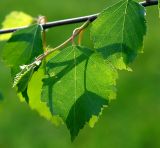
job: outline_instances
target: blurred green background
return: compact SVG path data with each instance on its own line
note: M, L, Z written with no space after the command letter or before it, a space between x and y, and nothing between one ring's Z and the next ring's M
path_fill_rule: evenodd
M69 132L65 126L56 127L41 117L39 115L36 111L32 111L26 103L21 103L18 99L10 83L10 76L9 71L0 61L0 143L0 148L75 148L136 148L160 148L160 59L160 20L158 17L158 11L157 6L147 7L147 17L146 15L148 29L144 44L144 53L139 56L136 61L132 64L133 72L127 72L123 71L121 72L117 83L118 91L117 100L113 101L108 109L105 110L99 121L93 129L86 127L82 130L76 140L71 144ZM115 2L117 0L60 0L56 1L52 0L25 0L21 1L17 0L0 0L0 22L2 22L7 14L14 10L19 11L23 11L35 17L39 15L46 15L49 21L80 16L87 15L99 12L104 8ZM50 29L47 34L47 41L50 46L55 46L64 41L71 33L77 24L76 25L72 25L54 28ZM84 44L88 43L88 39L85 39Z

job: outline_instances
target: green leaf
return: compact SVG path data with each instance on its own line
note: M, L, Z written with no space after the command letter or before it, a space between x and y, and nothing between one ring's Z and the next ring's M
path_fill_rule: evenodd
M31 25L32 21L33 23L33 18L29 15L23 12L14 11L12 12L5 17L5 19L2 23L2 28L0 29L6 29L10 28L19 27L30 25ZM8 33L10 34L6 34L0 35L0 41L7 40L11 37L12 33Z
M10 13L5 17L5 19L2 23L2 28L0 29L5 29L17 27L27 26L32 24L33 22L33 18L29 15L23 12L14 11ZM1 50L2 52L1 48L2 49L6 42L11 36L14 33L8 33L6 34L0 34L0 56L1 54Z
M8 40L3 49L3 51L2 55L4 60L11 69L11 74L13 79L14 79L20 71L21 74L21 70L20 67L24 66L22 65L27 65L33 62L37 56L43 53L43 49L41 37L41 27L38 25L34 25L24 29L20 30L15 32L12 37ZM22 81L19 81L18 88L18 92L22 92L26 91L28 83L33 72L33 69L30 70L24 75L22 75L23 77Z
M41 96L42 82L42 78L44 78L44 70L42 64L37 71L35 71L31 79L28 84L28 88L26 92L29 99L29 105L31 109L37 111L41 116L50 121L55 125L57 126L63 123L60 117L58 116L53 116L50 111L46 103L41 101ZM25 101L23 100L27 98L24 98L20 93L19 96L21 100L21 101Z
M33 74L34 70L35 67L30 67L27 65L25 65L24 69L23 69L18 73L14 79L13 86L14 87L20 84L20 85L24 83L26 84L26 80L27 82L28 80L32 74ZM24 85L20 87L23 91L22 87L24 87L25 90L26 86L25 87ZM24 81L22 83L19 81Z
M95 53L91 50L84 47L75 46L69 47L63 50L51 59L46 65L48 75L43 79L42 100L43 101L47 102L48 105L52 114L60 116L66 124L70 132L72 141L78 135L79 131L85 124L87 122L93 127L95 119L93 120L95 116L98 117L102 110L102 108L108 105L109 100L114 99L116 95L116 90L115 88L117 76L117 72L114 68L110 63L105 62L99 53Z
M145 15L145 11L143 6L142 6L138 3L131 0L121 0L121 1L110 7L104 10L93 23L91 29L91 39L93 40L94 46L97 50L98 51L102 52L104 58L111 62L117 69L128 69L128 64L133 61L138 53L142 52L143 38L146 32L146 27L144 15Z

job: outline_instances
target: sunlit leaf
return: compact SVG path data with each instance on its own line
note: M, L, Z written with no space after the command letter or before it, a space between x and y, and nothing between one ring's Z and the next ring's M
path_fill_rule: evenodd
M29 98L29 104L30 108L36 111L43 117L50 121L54 124L57 125L61 125L59 124L63 123L60 117L56 116L53 116L49 109L50 108L48 108L46 103L41 101L41 96L42 82L42 78L44 78L44 70L42 65L33 75L28 85L28 87L27 92L26 92ZM23 100L24 100L22 95L20 93L19 96L23 102Z
M14 11L12 12L6 16L4 21L2 23L2 28L0 29L6 29L25 26L31 25L32 21L33 23L33 18L29 15L23 12ZM0 35L0 41L7 40L11 37L12 33L8 33L10 34L6 34Z
M145 13L144 7L139 4L140 3L135 2L132 0L121 0L121 1L108 8L103 11L93 23L91 29L91 37L93 41L94 45L95 48L103 54L104 58L111 62L116 68L121 69L128 69L128 64L133 61L138 53L142 52L143 38L146 32L146 28L145 19L144 17Z
M52 114L60 116L67 125L67 126L70 131L72 141L78 134L80 129L84 127L85 123L91 121L90 122L92 127L94 124L94 120L90 121L91 118L94 116L98 116L101 112L103 107L107 106L110 99L114 99L116 95L115 87L117 76L117 72L114 68L110 63L105 62L99 53L94 53L89 49L82 47L72 46L74 47L69 47L63 50L49 61L46 66L48 75L43 80L42 101L45 101L49 107Z

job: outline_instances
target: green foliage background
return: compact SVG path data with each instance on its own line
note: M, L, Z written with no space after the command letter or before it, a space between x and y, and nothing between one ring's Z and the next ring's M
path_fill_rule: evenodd
M121 72L117 85L118 85L118 93L117 100L111 102L111 106L105 110L99 121L93 129L91 129L86 126L80 133L76 140L72 144L70 141L70 136L66 126L56 127L46 120L39 116L37 112L31 110L26 103L20 103L9 81L10 77L9 70L0 61L0 92L3 96L4 100L0 99L0 148L49 148L55 147L58 148L74 148L72 147L81 148L98 148L96 147L105 148L107 147L112 148L159 148L160 146L160 97L160 48L159 38L160 34L160 21L158 17L158 11L157 6L147 7L147 25L148 29L144 45L144 53L139 56L134 64L132 64L133 72ZM31 15L36 17L41 14L47 16L49 21L91 14L101 11L104 8L117 0L112 1L108 0L67 0L69 1L62 0L54 1L50 0L32 1L25 0L21 1L15 0L0 0L0 22L2 22L7 14L14 10L23 11ZM49 30L47 34L47 41L49 45L55 46L65 40L71 33L75 26L79 26L77 23L76 25L72 25L54 28ZM84 39L84 44L89 44L89 42L85 36Z

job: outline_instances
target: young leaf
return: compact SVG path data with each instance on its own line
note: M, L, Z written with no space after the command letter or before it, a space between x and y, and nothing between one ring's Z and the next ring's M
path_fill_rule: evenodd
M15 32L12 37L8 40L3 49L2 55L4 60L11 69L12 78L14 79L17 75L17 74L21 72L20 66L27 65L33 62L37 56L43 53L41 35L41 27L38 25L34 25L32 26ZM27 85L31 75L33 72L31 68L28 72L22 75L21 75L23 79L22 81L18 80L19 82L18 86L18 90L19 92L23 92L26 91ZM20 78L19 76L18 78Z
M23 69L21 69L21 71L17 74L16 75L15 79L14 77L13 87L18 86L16 85L21 84L25 83L26 85L25 81L29 81L28 80L32 74L34 70L35 66L32 66L32 67L28 65L24 65L19 67L23 67ZM23 81L23 83L19 82L22 81ZM22 86L25 87L26 89L26 86Z
M138 53L142 52L143 38L146 32L146 28L145 19L144 17L145 13L144 7L139 4L140 3L135 2L132 0L121 0L121 1L110 7L104 10L99 16L93 23L91 29L91 37L93 41L94 45L95 48L103 54L104 58L108 60L109 61L111 61L114 66L119 69L126 69L128 68L127 64L131 63Z
M60 116L66 124L70 132L72 141L78 135L79 131L85 124L85 123L90 121L93 116L98 116L101 112L103 107L107 106L110 99L114 99L116 95L115 87L117 76L117 72L111 64L105 62L99 53L95 53L89 49L84 47L74 46L73 47L69 47L63 50L49 61L46 66L48 75L43 79L42 100L43 101L47 102L48 105L52 114ZM92 119L91 126L94 124Z

